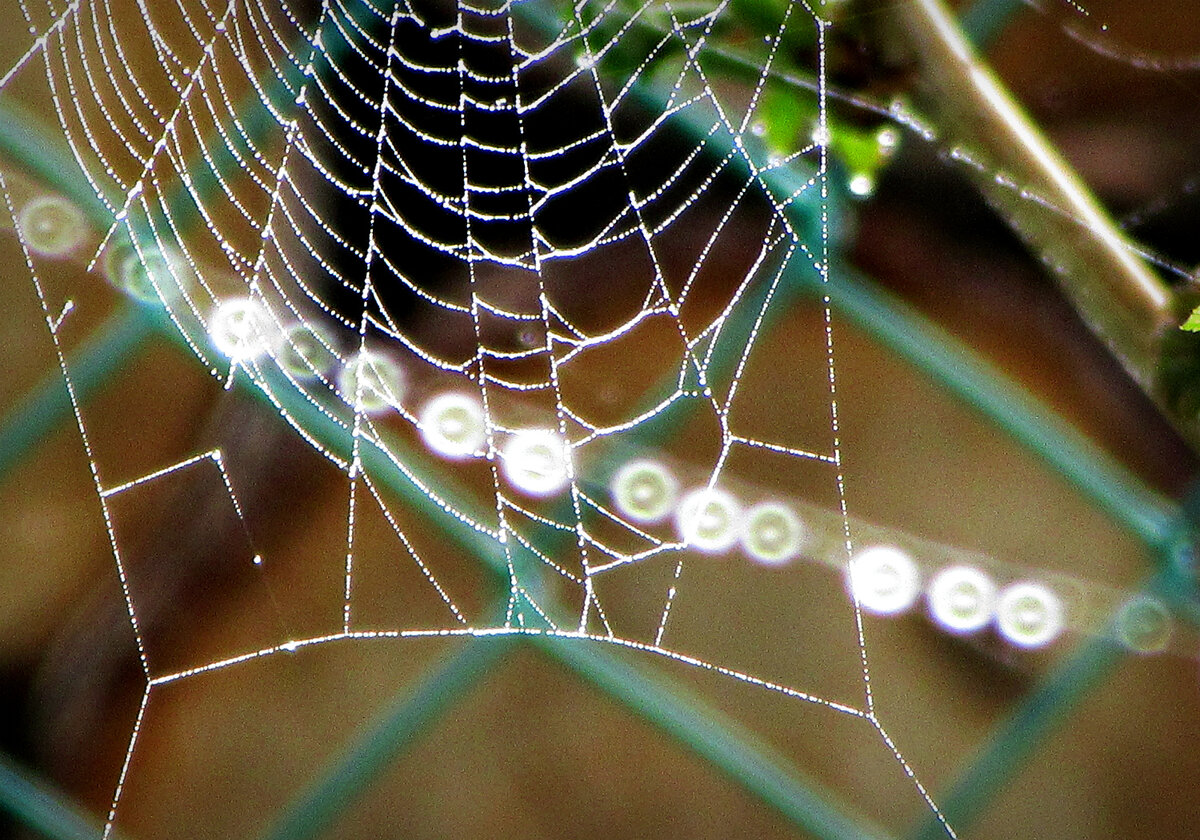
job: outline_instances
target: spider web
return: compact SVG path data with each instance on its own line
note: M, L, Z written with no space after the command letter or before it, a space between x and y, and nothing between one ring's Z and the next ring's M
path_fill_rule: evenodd
M19 2L33 40L0 89L40 64L58 125L110 224L92 250L91 267L165 321L222 388L249 386L345 480L338 620L313 634L287 631L267 643L164 664L142 631L143 597L123 558L120 500L195 471L213 471L234 518L247 526L233 468L220 446L133 474L93 452L84 412L73 399L146 684L105 825L113 833L152 697L172 686L234 670L249 662L343 642L494 635L551 636L643 652L825 709L868 726L950 837L954 832L876 713L862 604L852 587L843 614L848 690L832 693L806 685L803 674L775 674L713 656L675 629L693 587L708 586L713 555L756 556L739 525L745 511L791 510L808 539L762 560L766 566L804 556L843 573L858 543L898 542L931 566L962 560L965 554L859 522L850 515L842 463L834 321L820 289L828 271L830 170L824 10L803 3L765 4L767 22L748 27L732 3L512 3L254 2ZM742 406L764 373L756 359L766 329L806 291L818 304L790 340L803 364L787 408L805 421L773 429ZM779 151L765 142L765 91L783 50L807 52L815 63L811 94L796 107L811 117L794 148ZM391 532L392 560L416 572L422 607L383 619L363 594L364 522ZM45 251L21 221L20 184L6 178L6 195L69 386L72 374L58 337L82 303L56 297L39 270ZM752 460L809 484L824 504L779 495L738 476L736 466ZM631 464L662 478L667 508L649 514L620 492ZM752 40L758 64L752 79L732 86L721 73L719 43ZM480 599L441 555L441 538L459 546L454 562L479 565L498 583L499 601ZM248 528L245 564L266 575L273 558L257 551ZM1077 601L1120 594L1062 579ZM891 108L888 114L921 135L922 127ZM417 508L444 536L412 521ZM680 503L691 492L704 513Z

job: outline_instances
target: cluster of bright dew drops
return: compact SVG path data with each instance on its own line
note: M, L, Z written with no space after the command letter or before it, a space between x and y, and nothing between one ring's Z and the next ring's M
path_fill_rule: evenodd
M1048 647L1068 630L1068 609L1059 591L1034 577L1008 576L1001 584L988 569L967 563L919 564L910 551L882 542L855 551L846 563L844 548L825 557L815 548L821 535L786 502L770 499L746 505L729 489L705 483L685 489L670 466L652 458L637 457L618 465L607 481L607 495L616 513L637 530L673 526L677 547L711 555L737 553L765 567L782 567L801 557L821 560L842 572L848 595L863 613L890 618L912 612L922 600L928 617L945 632L965 637L991 628L1012 646L1029 650ZM204 321L210 346L235 366L246 366L267 355L293 380L314 380L331 374L339 397L358 413L375 416L398 411L413 419L425 446L438 457L454 460L489 457L489 429L480 395L449 389L427 398L413 416L405 412L406 379L402 366L388 354L364 348L342 360L316 325L299 322L283 327L255 297L237 296L218 300ZM499 474L514 491L528 497L549 498L568 492L575 477L571 446L562 434L548 427L496 431ZM17 221L28 249L42 257L61 258L80 248L86 227L78 208L58 196L37 196L21 208ZM179 256L153 249L111 249L105 270L113 284L142 303L166 303L183 267ZM1136 595L1124 603L1116 623L1116 638L1131 650L1152 654L1168 648L1172 621L1166 607L1149 596Z

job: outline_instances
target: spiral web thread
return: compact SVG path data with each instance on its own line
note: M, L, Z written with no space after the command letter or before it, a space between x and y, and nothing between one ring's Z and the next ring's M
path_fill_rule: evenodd
M858 526L848 512L840 446L833 322L827 307L811 341L822 346L827 384L821 402L796 408L822 415L826 435L816 440L777 440L739 428L737 407L763 324L786 296L796 272L822 283L827 266L827 127L823 67L827 26L818 7L784 3L763 41L758 81L728 92L705 59L708 42L731 25L728 3L590 3L558 6L324 2L307 4L19 0L31 44L0 85L41 70L64 137L111 222L90 262L117 286L166 315L203 365L227 387L245 379L349 480L341 627L170 672L160 671L139 630L139 594L127 579L109 500L183 470L216 468L239 518L243 513L219 448L131 479L88 454L147 684L105 830L111 834L148 702L157 688L277 654L348 639L548 633L644 651L856 718L871 726L938 819L938 808L876 715L862 614L856 598L846 616L861 660L861 702L841 702L671 646L671 617L703 539L668 524L638 522L611 500L606 482L621 464L650 452L655 428L688 406L716 427L716 445L702 463L673 461L671 468L686 486L738 487L727 466L740 452L809 463L826 472L839 506L832 517L791 502L828 540L812 557L843 569ZM473 614L425 560L421 536L403 528L379 475L396 470L451 524L490 549L507 592L501 615ZM419 568L446 619L437 626L379 627L355 620L356 522L366 508L392 523L399 553ZM811 135L785 154L768 154L761 139L760 98L780 45L808 39L817 64ZM483 504L467 503L409 456L431 432L423 407L449 392L481 411L482 438L441 466L485 476ZM596 581L664 562L669 570L647 631L625 633ZM581 393L612 364L602 353L651 334L661 352L638 376L667 386L602 405ZM27 231L23 243L53 338L70 322L71 302L52 300L39 280L39 255ZM309 416L344 430L352 443L345 452L324 445ZM810 208L819 236L795 227L800 205ZM525 462L513 442L542 443ZM89 447L85 412L75 404L85 447Z

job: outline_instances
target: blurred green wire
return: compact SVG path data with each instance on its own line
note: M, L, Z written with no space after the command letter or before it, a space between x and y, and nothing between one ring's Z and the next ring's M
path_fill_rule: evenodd
M1015 390L1006 386L951 341L843 267L834 264L827 283L813 288L811 276L797 279L812 292L829 295L833 305L870 330L881 341L987 415L1070 478L1078 488L1169 560L1178 546L1178 516L1173 507L1154 497L1080 437L1067 436ZM859 818L848 818L785 764L729 721L714 724L715 716L679 688L621 663L589 643L533 636L548 652L718 766L798 825L820 837L842 839L880 835ZM365 787L394 755L498 660L506 646L490 639L473 641L421 683L408 690L377 727L288 812L271 837L276 840L310 837ZM1099 679L1120 653L1103 640L1087 645L1035 693L998 732L983 755L947 796L945 810L953 822L977 814L1048 730ZM56 840L76 840L96 834L73 816L75 809L43 791L36 793L18 770L0 774L0 792L8 809ZM73 378L98 388L136 348L152 318L141 312L120 314L72 366ZM49 384L0 430L0 467L10 464L65 414L63 393ZM978 44L995 37L1020 2L981 0L963 18ZM29 143L31 124L8 111L9 119L0 118L0 144L33 157L35 167L46 151L40 143ZM60 158L40 173L84 205L97 206ZM476 556L498 571L494 542L469 529L459 534ZM427 497L402 477L389 484L414 505L431 505ZM316 437L336 448L346 448L345 429L332 425ZM384 475L397 475L380 451L375 467ZM918 832L921 837L938 835L942 829L932 822ZM447 523L439 508L425 510L443 528ZM287 407L302 417L306 400ZM812 225L812 215L798 220L804 226ZM318 417L300 421L320 425Z

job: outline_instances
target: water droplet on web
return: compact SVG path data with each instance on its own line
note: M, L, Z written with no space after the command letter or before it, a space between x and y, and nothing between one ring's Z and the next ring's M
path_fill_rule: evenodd
M544 429L527 429L516 432L508 439L501 451L501 472L510 484L519 491L531 496L540 497L554 495L567 487L570 480L570 453L566 443L558 433Z
M744 551L751 560L768 565L781 565L795 558L803 547L806 535L799 517L787 506L779 502L768 501L757 504L747 512L741 536L741 543Z
M861 198L869 197L873 194L875 187L875 182L872 176L864 173L859 173L852 176L848 183L848 190L854 195Z
M269 313L261 302L250 298L240 297L220 301L210 314L208 327L209 337L215 349L224 357L234 362L248 361L264 354L270 347L270 337L275 327Z
M1065 628L1062 602L1053 591L1041 583L1029 581L1022 581L1010 585L1003 590L996 605L996 617L997 627L1003 637L1016 646L1026 648L1041 648L1053 642Z
M1163 603L1149 596L1136 596L1124 604L1117 616L1116 623L1117 637L1126 648L1137 653L1157 653L1165 650L1170 642L1173 630L1170 613Z
M171 303L181 297L185 284L191 277L191 269L178 252L152 247L143 248L141 252L128 244L111 248L105 256L104 273L110 284L135 300L145 303Z
M280 368L294 378L301 380L312 380L327 374L335 365L336 357L331 349L330 339L324 335L323 330L315 324L297 322L287 327L279 344L276 358Z

